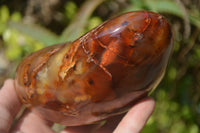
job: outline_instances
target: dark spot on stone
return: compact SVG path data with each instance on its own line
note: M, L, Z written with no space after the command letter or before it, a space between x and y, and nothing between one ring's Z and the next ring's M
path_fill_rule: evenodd
M135 45L131 45L131 44L128 46L132 48L137 47Z
M95 82L91 79L89 79L88 83L91 85L95 84L93 83Z
M122 23L122 26L124 26L128 25L128 22L126 21Z
M31 81L30 83L30 81L27 81L23 84L26 86L30 86Z
M77 64L76 63L73 67L74 72L76 69Z
M67 55L66 53L65 58L68 59L69 57L68 53Z

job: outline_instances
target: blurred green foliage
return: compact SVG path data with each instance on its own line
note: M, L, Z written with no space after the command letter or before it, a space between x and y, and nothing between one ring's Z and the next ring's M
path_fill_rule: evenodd
M174 52L163 80L152 95L156 101L156 107L154 112L142 132L145 133L155 133L159 132L164 133L196 133L200 132L200 57L200 2L196 1L182 2L175 0L127 0L127 7L116 11L118 15L123 12L138 10L151 10L163 14L171 23L174 33ZM92 9L89 13L80 15L79 7L75 1L66 2L62 13L67 21L67 24L62 34L58 35L52 32L44 26L40 26L37 24L26 24L22 23L24 16L19 12L15 11L11 13L9 7L4 5L0 7L0 34L2 43L0 47L5 53L6 57L9 62L15 62L15 67L23 57L32 52L52 44L61 42L65 40L70 40L71 36L69 34L73 35L73 38L77 38L82 34L101 23L105 18L98 16ZM102 9L109 8L109 2L117 2L113 0L103 2ZM87 21L87 23L78 24L77 20L80 21ZM79 19L76 18L78 15ZM112 15L106 18L111 17ZM112 9L108 10L108 12Z
M30 54L30 52L32 52L40 49L43 48L44 45L40 42L36 41L32 38L24 34L22 34L18 31L15 29L11 28L6 24L10 21L16 22L20 22L22 18L21 14L19 12L15 12L11 14L10 15L8 7L4 6L1 6L0 9L0 36L2 36L3 44L4 46L5 54L8 60L13 61L18 61L22 59L25 55Z
M78 8L76 4L74 2L70 1L66 3L64 14L65 14L66 18L68 21L68 22L72 20L73 19L73 15L74 17L78 9L76 8Z

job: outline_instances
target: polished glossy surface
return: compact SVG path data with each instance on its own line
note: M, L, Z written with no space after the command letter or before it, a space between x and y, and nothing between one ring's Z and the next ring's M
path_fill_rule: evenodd
M166 19L160 15L152 12L144 11L138 11L136 12L130 12L114 18L105 22L87 33L73 42L69 44L68 43L50 46L34 53L24 59L18 67L16 75L15 86L21 100L27 107L32 108L36 110L47 119L70 126L87 124L124 112L136 102L145 96L157 86L164 74L172 48L172 35L170 27Z

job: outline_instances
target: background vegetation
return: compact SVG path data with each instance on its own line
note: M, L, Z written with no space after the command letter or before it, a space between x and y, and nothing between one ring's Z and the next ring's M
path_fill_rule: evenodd
M14 78L15 69L22 58L31 53L46 46L61 42L72 41L92 28L109 18L120 14L124 12L138 10L150 10L164 15L170 21L174 34L174 51L165 76L161 84L160 84L152 95L156 101L156 108L152 116L143 130L142 133L155 133L159 132L164 133L196 133L200 132L200 0L72 0L1 0L0 3L0 87L6 78Z

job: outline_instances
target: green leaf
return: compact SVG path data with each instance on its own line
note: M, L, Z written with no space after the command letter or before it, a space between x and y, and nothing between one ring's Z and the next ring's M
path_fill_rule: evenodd
M181 18L183 18L183 14L179 6L173 1L167 1L159 0L161 1L155 0L145 0L146 5L149 9L150 7L150 10L157 12L162 12L170 14L172 14ZM200 28L200 15L196 13L197 14L193 14L188 12L189 13L189 17L190 23L194 25L199 28Z
M190 15L189 18L191 23L200 29L200 16L194 15Z
M21 14L18 12L14 12L11 16L11 20L15 22L19 22L21 19Z
M0 9L0 22L6 23L5 22L9 19L9 11L7 7L6 6L2 6Z
M28 35L34 39L45 44L47 46L58 43L58 36L48 30L37 25L32 25L34 24L29 25L18 22L15 22L9 21L8 24L9 27L18 30L18 31Z
M77 7L75 3L71 1L70 1L66 3L65 8L65 12L64 12L66 17L67 17L68 20L71 20L73 17L73 15L74 17L77 11Z
M199 133L199 129L200 130L198 126L199 125L194 124L190 126L189 131L188 133Z
M22 49L17 45L12 45L14 46L9 46L5 51L5 53L6 57L10 60L14 60L18 59L21 55Z
M93 17L89 19L89 21L88 25L87 30L90 30L95 27L102 23L102 19L101 21L100 17Z
M177 75L177 71L175 67L170 67L169 69L168 76L169 80L175 80L175 79Z
M145 0L146 5L149 9L150 7L150 10L157 12L164 12L172 14L179 16L182 16L182 14L181 10L177 4L175 2L171 1L167 1L159 0L161 1L155 0Z
M60 38L60 42L72 41L76 39L78 37L83 34L84 29L87 24L89 18L98 5L102 3L105 0L86 0L79 10L78 12L71 22L69 26L65 29L64 30Z

